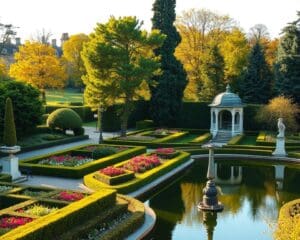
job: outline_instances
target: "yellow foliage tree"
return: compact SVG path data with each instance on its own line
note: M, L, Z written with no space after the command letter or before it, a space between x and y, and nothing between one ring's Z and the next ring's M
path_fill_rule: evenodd
M257 115L257 119L263 123L264 123L266 127L269 127L269 129L276 130L277 128L277 122L278 118L282 117L285 125L286 125L287 131L288 131L292 132L297 131L298 126L297 121L297 116L300 112L299 107L289 98L282 96L280 96L275 98L271 99L269 103L261 108Z
M81 77L86 74L86 71L80 54L83 48L83 44L89 40L88 36L84 34L77 34L72 36L64 43L62 47L63 53L63 58L66 62L68 70L69 80L70 78L70 84L78 87L83 86L83 83Z
M5 60L2 58L0 58L0 77L7 76L8 72L7 66Z
M60 60L57 56L54 48L51 47L51 46L36 42L31 42L27 41L24 45L19 48L19 51L15 53L14 58L16 62L10 66L9 73L11 77L15 78L20 81L28 83L40 89L42 93L43 102L46 102L45 91L46 88L60 88L64 87L67 77L65 69Z

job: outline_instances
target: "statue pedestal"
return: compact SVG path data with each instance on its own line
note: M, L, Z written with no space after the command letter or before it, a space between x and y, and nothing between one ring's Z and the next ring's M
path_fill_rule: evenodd
M2 162L2 173L9 174L12 176L12 180L14 180L20 178L21 178L21 174L19 170L19 164L18 157L14 156L14 153L21 151L19 146L8 147L4 146L0 148L1 152L8 153L9 155L9 156L3 159Z
M287 154L285 150L285 141L284 137L277 137L276 144L276 148L274 152L273 151L272 155L280 157L285 157Z

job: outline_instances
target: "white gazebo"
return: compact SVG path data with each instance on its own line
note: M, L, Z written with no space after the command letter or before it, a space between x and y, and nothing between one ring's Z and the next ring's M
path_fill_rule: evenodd
M231 89L229 85L226 86L226 92L221 93L216 96L213 101L209 106L211 107L211 118L210 131L214 139L219 132L231 134L233 136L243 133L243 109L244 105L238 95L231 92Z

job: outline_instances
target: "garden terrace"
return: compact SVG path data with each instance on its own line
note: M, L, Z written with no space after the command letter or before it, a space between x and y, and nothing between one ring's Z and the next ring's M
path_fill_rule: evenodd
M19 165L22 172L40 175L55 176L71 178L80 178L87 174L110 165L114 164L129 158L146 152L146 148L142 147L113 145L83 145L75 148L70 148L62 151L54 152L53 153L26 159L21 161Z
M135 191L150 183L156 179L160 177L169 172L175 168L189 160L189 154L185 152L180 152L178 155L171 159L166 160L162 160L161 164L160 164L153 168L141 173L136 172L134 178L130 180L126 179L118 184L114 185L110 185L104 182L103 182L101 178L99 180L99 175L98 171L84 176L84 184L88 187L96 191L107 188L114 189L121 193L130 193ZM115 167L122 167L127 164L128 164L130 160L128 160L115 165Z

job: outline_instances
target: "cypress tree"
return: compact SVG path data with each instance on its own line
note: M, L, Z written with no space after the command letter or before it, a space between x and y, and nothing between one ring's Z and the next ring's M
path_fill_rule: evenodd
M15 146L17 142L15 125L14 118L12 102L10 98L7 98L6 101L5 109L4 126L3 143L7 146Z
M279 44L277 54L277 59L275 65L275 90L278 95L284 95L290 97L299 104L300 102L300 40L300 12L298 12L298 19L293 22L288 24L283 30L283 36Z
M181 42L181 38L174 25L174 22L176 17L175 12L176 0L156 0L153 5L154 15L152 19L153 29L157 29L167 36L162 46L155 50L155 54L161 57L161 64L162 74L152 79L156 82L155 86L150 86L151 94L151 102L150 109L152 116L152 118L157 125L162 126L170 126L174 124L181 107L183 93L187 83L186 73L181 62L176 59L174 55L175 48Z
M271 95L271 88L272 74L270 68L266 62L265 57L264 50L259 42L257 41L252 48L248 60L248 65L241 77L241 94L245 102L250 103L267 103Z

